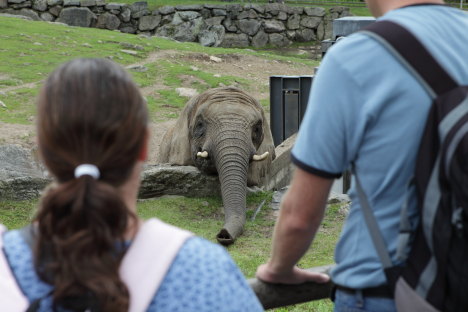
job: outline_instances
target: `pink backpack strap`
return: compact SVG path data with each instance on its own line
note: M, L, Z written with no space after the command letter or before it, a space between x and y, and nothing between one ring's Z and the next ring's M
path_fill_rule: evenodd
M0 302L0 306L2 311L16 312L19 311L23 312L28 308L29 302L20 289L12 272L7 261L5 254L3 251L3 233L7 230L4 226L0 224Z
M145 311L148 307L157 291L179 250L187 239L195 234L178 228L153 218L146 221L141 227L125 255L120 266L120 277L126 284L130 293L130 303L129 312L138 312Z

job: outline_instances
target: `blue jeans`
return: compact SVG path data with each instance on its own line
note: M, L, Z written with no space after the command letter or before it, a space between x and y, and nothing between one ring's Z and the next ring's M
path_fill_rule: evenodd
M334 308L334 312L396 312L395 304L393 299L377 297L363 297L361 292L357 291L355 294L351 294L338 290L337 290L335 295Z

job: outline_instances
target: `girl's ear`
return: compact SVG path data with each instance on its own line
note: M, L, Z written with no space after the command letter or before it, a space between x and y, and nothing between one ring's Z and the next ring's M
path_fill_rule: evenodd
M147 160L148 158L148 151L149 137L150 135L148 127L145 134L145 137L142 148L141 148L139 156L138 155L138 160L143 162Z

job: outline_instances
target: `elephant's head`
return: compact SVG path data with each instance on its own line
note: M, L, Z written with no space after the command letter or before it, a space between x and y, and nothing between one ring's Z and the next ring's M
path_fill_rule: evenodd
M211 89L193 98L188 102L174 128L170 129L163 139L160 150L160 161L180 165L193 165L207 173L217 173L219 177L225 214L225 224L217 235L218 242L226 245L231 244L242 233L245 222L246 196L247 184L252 185L258 184L268 171L272 160L275 156L271 132L262 107L254 98L239 89L232 87Z

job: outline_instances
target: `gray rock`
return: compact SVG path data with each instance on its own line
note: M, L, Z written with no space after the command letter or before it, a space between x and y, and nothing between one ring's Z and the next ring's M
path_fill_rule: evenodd
M282 11L280 11L277 16L277 19L283 21L287 20L288 18L288 14L286 12Z
M47 0L33 0L33 3L32 8L37 11L44 12L47 10Z
M268 36L264 31L259 31L252 39L252 46L257 47L261 47L265 46L268 42L269 37Z
M0 180L0 198L7 200L25 200L38 198L41 194L45 187L53 181L51 179L36 177L18 177L5 180Z
M300 23L301 19L300 15L296 14L292 15L291 15L287 21L287 29L293 30L301 28L300 27Z
M222 21L226 18L223 16L216 16L211 18L205 19L205 23L209 26L217 25L221 25Z
M200 11L200 13L203 19L208 19L212 17L211 12L211 10L204 8Z
M222 9L213 9L212 13L214 17L215 16L226 16L228 15L226 10Z
M125 68L131 71L138 72L144 72L148 71L148 68L142 65L130 65Z
M64 23L71 26L90 27L95 23L97 18L95 14L88 9L90 8L81 8L74 7L70 8L64 8L61 12L56 22Z
M125 25L127 26L122 26L119 30L124 33L135 34L137 30L133 25Z
M223 26L219 25L212 25L214 26L209 26L208 28L201 31L198 36L199 42L200 44L204 46L215 47L219 46L222 42L225 34L225 29Z
M80 0L63 0L63 5L64 7L69 6L79 6L80 4Z
M173 25L178 25L183 23L189 21L196 19L200 17L200 13L199 12L191 11L183 11L181 12L176 12L174 15L172 22Z
M248 10L246 10L240 13L237 18L240 20L245 19L257 19L258 17L258 15L256 11L252 9Z
M326 12L326 11L324 8L320 7L305 7L304 9L304 13L309 16L312 16L321 17L325 16Z
M96 0L96 6L100 7L104 7L106 4L106 0Z
M27 8L31 8L32 6L32 2L28 0L28 1L23 2L19 4L14 4L10 5L10 8L17 9Z
M130 8L126 7L123 7L121 12L120 17L122 20L122 21L126 23L130 21L131 17L131 12Z
M56 17L58 17L59 16L62 9L63 9L62 6L59 5L49 8L49 13L50 13Z
M48 12L43 12L45 13L41 13L40 16L41 19L48 22L51 22L55 20L55 17L51 14Z
M8 0L0 0L0 9L7 8L8 6Z
M158 9L160 13L164 15L171 14L175 12L175 8L172 6L163 6Z
M172 23L173 15L162 15L161 25L165 25L171 23Z
M108 5L107 3L105 7L106 9L107 10L119 10L119 12L122 8L123 4L119 3L108 3Z
M317 39L322 41L322 40L326 39L325 34L325 22L322 20L320 24L318 25L317 30Z
M288 11L288 7L283 4L275 3L265 4L265 13L269 13L272 15L277 16L280 11L284 11L286 12Z
M226 33L222 42L220 46L229 48L234 47L248 47L249 45L249 39L247 35L245 34L238 34Z
M249 7L254 10L258 13L263 14L265 11L265 7L263 5L253 4L249 4L251 5L246 5L245 8L248 8Z
M8 3L11 4L19 4L27 1L25 0L8 0Z
M32 151L24 148L18 145L10 144L6 145L0 145L0 180L4 180L21 177L28 177L45 178L46 176L40 164L36 160L37 158Z
M115 15L106 12L98 17L96 27L105 29L114 30L118 29L121 23L120 19Z
M308 28L307 28L300 30L296 31L296 40L300 42L305 42L312 41L317 39L315 33L312 29Z
M351 201L348 195L346 194L340 194L332 192L330 192L328 199L328 204L335 204L340 203L347 204L351 202Z
M307 28L312 28L314 29L318 27L322 20L320 17L303 17L301 20L300 25Z
M242 20L238 21L238 26L241 31L242 32L247 34L250 36L254 36L258 31L261 25L261 23L257 20L243 19L245 20Z
M148 8L148 3L145 1L138 1L140 2L135 2L130 5L129 7L132 13L136 13L143 10L147 10Z
M224 19L223 24L223 25L227 31L232 32L237 32L238 29L234 22L233 22L231 18L228 17Z
M277 33L272 33L270 34L269 35L269 41L271 45L278 47L283 47L287 46L291 44L291 41L284 35Z
M176 10L181 11L201 11L203 9L203 5L199 5L195 4L196 5L178 5L176 6Z
M49 7L63 4L63 0L47 0L47 3Z
M14 12L12 13L0 13L0 16L13 18L17 18L25 20L29 20L32 21L33 19L29 17L21 15L19 15L15 12L20 12L11 9L8 9L3 11L4 12Z
M288 13L291 14L299 14L299 15L303 14L304 10L304 8L303 7L299 7L291 6L292 7L288 7Z
M141 17L139 21L138 28L140 31L144 31L153 30L160 24L161 20L161 15L152 15L150 16L145 16Z
M154 166L146 166L142 176L142 181L139 193L139 198L150 198L165 195L181 195L189 197L211 196L220 194L220 190L219 181L217 176L209 176L201 173L196 167L188 166L152 165Z
M158 36L160 36L174 39L175 40L183 42L196 42L199 34L204 23L202 17L196 19L185 22L181 24L175 25L173 23L164 25L162 27L158 27L155 34Z
M81 0L80 3L81 6L84 7L89 7L96 6L96 0Z
M142 17L143 16L151 15L151 11L147 9L146 10L142 10L131 14L131 17L134 19L138 19Z
M287 29L286 28L283 22L276 20L266 20L264 24L264 28L265 32L269 33L273 33L282 32Z
M29 9L24 8L17 12L17 15L21 15L32 19L34 21L39 21L41 20L38 14L34 11Z

